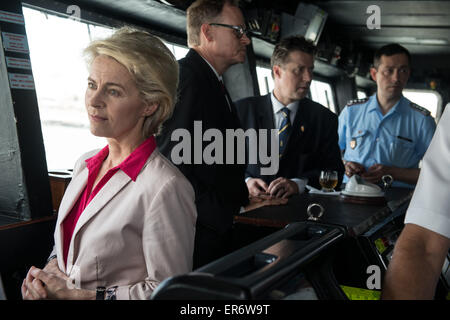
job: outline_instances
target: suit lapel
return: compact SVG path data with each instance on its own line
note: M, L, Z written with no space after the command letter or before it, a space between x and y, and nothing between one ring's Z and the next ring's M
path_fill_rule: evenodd
M294 147L292 146L297 146L297 148L301 145L300 142L304 135L304 131L308 129L305 124L304 106L301 99L299 102L298 108L292 126L291 132L289 136L286 148L286 154L290 151L288 150Z
M71 196L70 201L62 201L60 208L58 212L58 225L57 232L55 232L55 244L57 252L63 252L63 230L62 223L68 214L71 210L83 191L87 183L88 175L88 170L86 166L80 171L81 172L73 177L65 192L65 195ZM57 254L59 265L64 265L64 260L62 254Z
M207 94L211 94L216 97L219 96L223 96L223 101L228 110L228 105L226 101L225 95L222 91L222 87L218 78L212 69L205 60L194 50L191 48L186 57L193 60L195 65L197 65L199 70L199 74L201 74L201 76L206 78L207 82L211 84L214 88L215 93L204 93Z
M256 102L255 107L257 115L257 125L258 129L267 129L267 144L266 155L271 155L271 129L278 129L275 126L274 121L273 108L271 100L271 93L261 97ZM265 182L270 183L276 175L267 175L262 177ZM262 166L259 162L258 167Z
M220 106L221 111L223 111L226 118L230 113L234 115L232 119L234 127L239 127L239 122L236 123L237 113L234 106L230 96L225 86L225 92L223 91L222 86L218 78L212 69L204 59L194 50L191 48L186 57L187 58L193 60L195 65L198 66L199 72L203 78L205 76L206 83L210 84L211 88L214 91L205 94L211 95L217 100L217 97L222 97L220 102L216 100L216 106ZM227 100L227 96L229 100L230 105L229 107ZM217 111L213 111L217 115Z
M186 56L187 61L188 60L193 60L195 65L200 69L199 72L202 75L208 78L208 81L211 82L215 80L218 84L218 79L211 68L208 64L195 50L191 49L190 50ZM220 90L219 86L217 90Z
M71 268L73 264L74 254L74 244L77 240L76 239L81 228L85 225L121 190L131 181L131 178L121 170L118 170L111 178L102 188L86 207L79 219L74 230L68 253L67 262L67 269Z
M274 123L273 107L272 104L270 94L262 97L262 102L259 107L258 104L256 107L259 113L258 128L268 129L267 134L267 155L271 154L270 153L271 147L271 129L276 129Z
M270 94L266 94L268 95L262 97L262 102L259 107L257 104L256 108L258 111L258 127L261 128L275 129L274 121L273 108Z
M60 208L58 212L58 216L59 224L61 224L76 202L83 191L87 183L88 175L88 170L86 166L80 171L80 173L73 177L64 194L70 195L72 198L68 201L62 201Z

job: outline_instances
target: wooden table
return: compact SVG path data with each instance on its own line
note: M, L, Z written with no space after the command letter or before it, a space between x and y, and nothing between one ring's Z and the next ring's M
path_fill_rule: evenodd
M234 217L235 223L249 224L257 226L281 228L285 227L289 223L308 220L307 207L312 203L319 203L325 210L323 215L318 222L346 227L349 236L356 236L361 234L393 212L396 209L408 202L412 196L413 190L405 188L391 188L386 191L385 196L387 205L360 204L344 202L339 196L328 196L306 193L299 195L290 197L288 204L280 206L267 206L243 213Z

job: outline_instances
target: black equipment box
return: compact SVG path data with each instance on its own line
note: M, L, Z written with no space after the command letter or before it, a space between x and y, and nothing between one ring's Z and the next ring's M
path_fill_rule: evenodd
M291 224L273 234L185 275L176 276L165 280L158 287L152 295L152 299L193 299L214 300L225 299L229 300L242 299L345 299L345 295L335 280L331 269L333 256L331 248L344 237L345 232L343 228L310 222L300 222Z

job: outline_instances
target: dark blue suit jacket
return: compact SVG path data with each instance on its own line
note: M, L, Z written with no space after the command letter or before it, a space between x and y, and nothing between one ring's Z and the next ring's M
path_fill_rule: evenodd
M307 98L299 100L299 107L294 120L284 155L280 160L278 174L271 176L260 176L261 163L249 164L246 170L246 177L262 178L268 184L277 177L294 178L307 178L310 185L320 189L319 180L320 170L327 169L338 171L340 185L345 171L338 143L338 117L331 111L319 104ZM259 129L274 129L274 117L270 94L263 96L251 97L240 100L235 103L242 126L246 130L250 128Z
M172 117L164 123L161 135L157 137L157 143L160 150L167 158L171 159L171 150L178 142L171 141L171 132L178 128L184 128L190 132L192 145L191 152L193 163L194 153L194 121L202 121L202 131L212 128L218 129L224 137L223 146L224 163L225 163L225 130L240 128L240 123L233 103L231 113L220 83L212 70L200 55L195 50L190 50L186 56L179 61L180 71L178 91L178 99ZM199 224L220 234L229 230L232 226L234 215L239 213L240 207L248 204L248 192L245 182L245 164L210 164L183 164L177 166L194 186ZM202 146L202 150L212 142L204 142Z

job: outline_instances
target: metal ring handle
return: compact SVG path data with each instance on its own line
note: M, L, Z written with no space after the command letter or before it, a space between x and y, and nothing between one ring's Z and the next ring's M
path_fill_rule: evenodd
M394 180L392 176L390 175L383 175L381 179L383 183L385 189L389 188L392 184Z
M323 206L321 204L317 203L311 203L307 208L308 220L316 221L320 220L318 219L323 216L325 210ZM316 216L313 215L312 210L313 207L318 207L320 210L318 215Z

